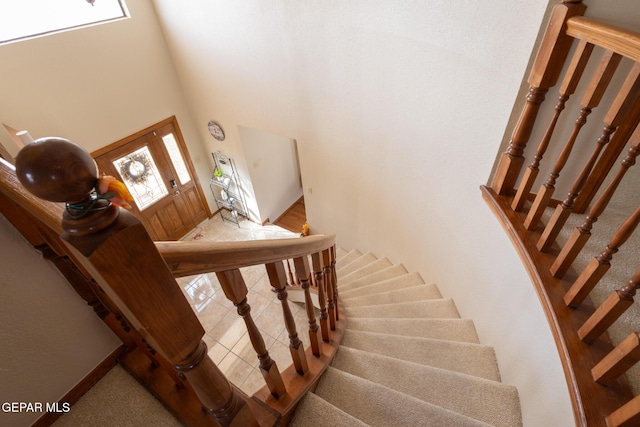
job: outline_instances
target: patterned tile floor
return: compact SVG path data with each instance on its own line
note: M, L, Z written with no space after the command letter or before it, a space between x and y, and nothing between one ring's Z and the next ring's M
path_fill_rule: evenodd
M259 370L259 361L249 339L244 321L238 314L233 304L226 298L215 274L202 274L178 279L184 294L206 331L205 340L209 350L209 355L231 382L251 396L264 385L264 380ZM269 283L265 267L261 265L241 269L246 284L249 291L247 299L251 309L251 316L260 330L270 355L281 371L291 364L291 358L288 346L289 340L283 321L281 304ZM220 215L216 215L186 236L182 240L211 241L231 241L285 238L297 238L297 234L273 225L261 226L247 220L241 220L239 225L221 219ZM296 321L298 334L305 346L309 346L306 312L301 304L289 302Z

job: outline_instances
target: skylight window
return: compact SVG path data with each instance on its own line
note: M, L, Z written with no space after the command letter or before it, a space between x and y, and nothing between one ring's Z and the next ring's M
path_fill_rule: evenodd
M0 44L4 44L79 28L126 18L129 16L124 0L1 0L0 5Z

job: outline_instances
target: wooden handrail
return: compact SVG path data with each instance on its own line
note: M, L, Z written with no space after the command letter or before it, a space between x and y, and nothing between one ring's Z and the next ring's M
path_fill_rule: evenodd
M156 242L156 247L165 260L175 277L180 277L213 272L220 272L255 265L267 264L279 261L283 261L309 255L333 247L335 240L335 234L315 235L300 238L221 242L198 241Z
M581 16L577 16L568 19L566 34L577 39L585 40L592 44L597 45L627 57L635 61L640 61L640 33L620 28L595 19Z

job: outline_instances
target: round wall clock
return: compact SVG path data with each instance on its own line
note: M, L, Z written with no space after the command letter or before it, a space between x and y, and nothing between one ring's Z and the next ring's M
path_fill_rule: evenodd
M211 135L217 140L222 141L225 139L225 135L223 130L220 125L216 122L211 120L208 124L208 128Z

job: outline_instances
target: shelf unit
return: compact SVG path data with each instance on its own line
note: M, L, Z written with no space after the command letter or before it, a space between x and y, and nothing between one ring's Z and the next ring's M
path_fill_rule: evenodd
M220 151L212 153L215 168L210 180L210 187L219 212L223 220L232 222L238 225L241 217L247 217L246 205L242 193L237 172L233 160ZM220 171L219 175L214 171Z

